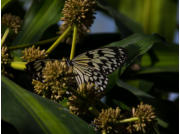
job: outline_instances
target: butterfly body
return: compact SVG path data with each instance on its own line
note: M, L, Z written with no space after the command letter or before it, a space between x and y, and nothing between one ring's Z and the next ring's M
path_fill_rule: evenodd
M72 67L74 76L76 80L78 85L82 85L80 84L91 82L89 83L94 83L96 87L100 89L99 92L104 90L106 87L108 83L108 79L107 75L111 73L117 69L118 67L122 66L125 61L127 58L127 53L125 49L124 48L116 47L106 47L104 48L97 49L90 51L88 51L79 55L73 59L71 60L67 59L66 61L67 65ZM27 64L27 69L32 71L36 73L35 78L36 76L38 80L41 74L40 71L45 65L46 60L38 60L31 63Z

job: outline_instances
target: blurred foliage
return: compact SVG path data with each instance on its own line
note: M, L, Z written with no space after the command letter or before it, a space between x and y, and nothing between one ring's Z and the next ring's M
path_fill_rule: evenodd
M177 27L177 14L178 10L177 7L178 1L174 0L135 0L137 1L129 0L118 0L120 1L114 0L105 0L109 3L115 8L125 15L132 19L138 23L142 26L145 33L149 34L154 33L158 33L163 36L169 41L172 41L174 38L174 34L175 30Z
M5 7L11 0L2 0L1 3L1 9Z
M89 34L82 39L77 45L76 54L79 54L85 51L98 48L104 46L120 46L126 48L128 52L128 59L125 65L110 75L104 103L112 107L118 106L124 110L130 110L130 108L136 106L141 101L150 104L154 106L158 117L159 133L164 134L178 134L178 98L174 101L169 101L169 96L171 92L178 94L179 70L178 56L179 56L178 46L172 42L177 26L176 16L177 10L177 5L178 1L174 0L118 0L98 0L98 10L103 12L114 20L118 28L118 32L112 33ZM95 133L90 125L86 122L74 115L70 114L66 107L65 101L61 103L63 106L34 94L30 76L23 71L19 71L11 68L10 71L13 77L2 76L2 133L18 133L22 134L35 133L68 134ZM52 38L54 39L42 45L40 49L47 49L57 37L56 33L59 29L57 23L62 15L61 11L64 4L64 0L33 0L12 0L1 0L2 16L5 12L20 16L23 21L22 30L16 35L9 34L5 44L9 47L21 47L28 44L33 44L37 45L40 40ZM65 43L61 43L49 57L57 60L63 57L68 57L70 52L70 45ZM17 49L12 49L11 55L15 61L22 61L22 48ZM7 27L2 25L2 35Z

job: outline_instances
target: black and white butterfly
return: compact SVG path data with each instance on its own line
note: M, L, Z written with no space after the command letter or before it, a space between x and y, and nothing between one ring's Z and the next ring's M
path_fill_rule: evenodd
M66 60L68 66L72 66L74 76L76 80L78 85L80 85L84 83L94 83L96 87L100 89L100 91L99 92L104 90L106 87L108 83L108 79L107 75L111 73L117 69L117 68L122 66L126 60L127 58L127 52L124 48L118 47L105 47L103 48L97 49L90 51L85 52L77 56L71 60ZM46 63L47 60L36 60L38 61L31 62L28 64L27 65L27 70L34 73L35 79L39 79L41 76L42 72L41 72Z

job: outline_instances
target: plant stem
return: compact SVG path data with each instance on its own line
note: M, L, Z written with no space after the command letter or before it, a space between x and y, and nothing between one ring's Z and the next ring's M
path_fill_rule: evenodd
M144 10L143 8L144 12L143 17L143 23L144 31L147 35L149 33L148 28L149 30L150 22L150 13L152 6L151 8L152 1L151 0L148 0L144 1Z
M71 26L69 26L64 32L64 33L59 36L59 37L52 45L46 52L48 54L52 52L58 45L62 40L63 39L66 37L71 30Z
M74 57L75 51L76 42L77 34L77 26L75 24L73 30L73 35L72 46L71 50L70 59L71 61Z
M2 46L6 39L10 31L10 29L8 27L5 31L5 32L1 40L1 46Z
M133 117L119 121L119 123L125 123L137 121L140 119L137 117Z
M48 43L51 42L55 41L58 37L57 35L56 37L48 38L50 39L40 41L33 44L25 44L13 46L8 47L9 50L20 49L21 48L25 48L33 45L37 46L38 45L43 45Z
M26 69L26 66L27 62L19 62L13 61L15 62L11 62L10 65L13 69L20 70L22 71Z

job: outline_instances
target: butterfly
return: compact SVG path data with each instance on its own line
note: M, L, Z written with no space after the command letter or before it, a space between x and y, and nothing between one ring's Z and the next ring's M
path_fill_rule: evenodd
M127 58L127 53L126 49L119 47L103 47L105 48L101 48L85 52L77 56L71 60L67 59L66 62L68 66L72 66L74 76L76 80L78 85L80 85L84 83L94 83L96 88L100 89L99 92L104 90L106 87L108 83L108 75L124 64ZM34 73L35 79L39 79L41 78L42 70L45 65L47 60L37 60L27 64L27 70ZM47 59L50 60L52 59Z

